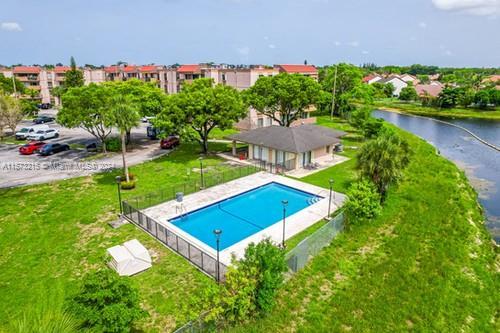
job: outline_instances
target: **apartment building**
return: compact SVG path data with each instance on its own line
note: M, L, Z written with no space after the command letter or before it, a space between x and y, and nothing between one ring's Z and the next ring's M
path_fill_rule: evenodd
M139 66L133 65L114 65L110 66L104 67L104 81L125 81L131 79L138 79L147 82L156 82L158 87L166 92L168 92L166 81L166 67L162 65L143 65Z

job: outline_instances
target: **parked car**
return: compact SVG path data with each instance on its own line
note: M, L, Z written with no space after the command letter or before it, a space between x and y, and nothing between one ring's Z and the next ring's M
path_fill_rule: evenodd
M28 135L27 139L31 140L35 140L39 141L47 139L55 138L59 137L59 133L58 130L51 128L47 129L42 129L38 130L34 133Z
M21 146L19 149L20 154L25 155L30 155L42 148L46 143L45 142L37 141L33 141Z
M52 103L40 103L42 104L38 104L37 107L40 109L50 109L52 105L50 104Z
M47 125L36 125L34 126L30 126L21 128L18 132L15 133L15 136L17 140L25 139L30 135L36 133L36 131L44 129L49 129L49 126Z
M65 144L53 143L48 143L38 150L37 153L43 156L46 156L54 154L62 151L66 151L70 149L69 145Z
M158 135L159 137L162 133L163 135L163 130L156 128L155 127L150 125L151 126L147 126L147 135L150 139L154 140L158 139Z
M160 147L163 149L171 149L179 145L180 143L179 138L175 136L171 136L169 137L161 140L160 143Z
M45 123L54 121L55 119L54 117L42 115L43 116L39 116L32 121L36 124L43 124Z

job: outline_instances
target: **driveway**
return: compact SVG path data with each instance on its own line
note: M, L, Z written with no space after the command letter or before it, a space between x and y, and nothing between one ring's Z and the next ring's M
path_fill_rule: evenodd
M51 156L43 157L36 154L30 155L20 155L18 151L19 145L11 144L0 144L0 188L28 185L83 176L99 172L108 171L122 166L122 158L120 153L113 153L108 157L97 159L88 159L95 153L90 153L81 148L55 154ZM127 152L127 161L130 166L167 154L169 150L160 150L158 141L147 138L146 132L147 124L141 123L138 127L133 129L131 133L131 150ZM52 128L57 128L60 134L59 138L44 141L49 142L58 142L68 144L86 145L97 141L92 135L80 128L74 129L65 128L55 123L46 123ZM17 128L34 125L31 121L23 121ZM41 111L40 114L53 114L53 112Z

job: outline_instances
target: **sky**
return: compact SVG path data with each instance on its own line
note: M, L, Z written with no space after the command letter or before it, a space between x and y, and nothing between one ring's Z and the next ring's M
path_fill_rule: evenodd
M133 64L162 64L210 62L240 64L266 64L303 63L306 59L310 64L323 65L347 61L354 64L373 63L380 65L406 65L416 63L429 65L471 67L500 67L500 0L142 0L0 0L0 65L69 63L70 56L74 56L78 64L105 65L123 61Z

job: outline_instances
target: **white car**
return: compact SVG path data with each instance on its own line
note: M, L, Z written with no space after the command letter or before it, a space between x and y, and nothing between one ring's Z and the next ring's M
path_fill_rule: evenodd
M59 137L59 135L58 130L50 128L48 129L42 129L38 130L34 133L29 135L27 138L29 140L34 140L41 141L47 139L55 138Z
M20 130L15 133L15 137L19 140L28 138L28 136L35 134L37 131L42 130L48 130L50 126L46 125L33 125L35 126L30 126L21 128Z
M143 123L147 123L151 121L151 120L155 118L154 116L143 116L145 117L141 118L141 120Z

